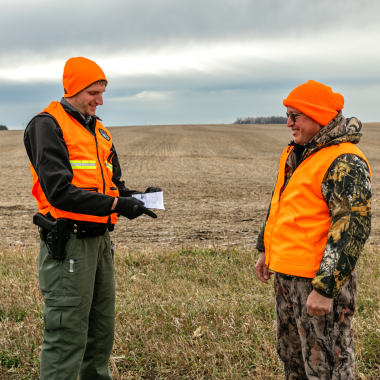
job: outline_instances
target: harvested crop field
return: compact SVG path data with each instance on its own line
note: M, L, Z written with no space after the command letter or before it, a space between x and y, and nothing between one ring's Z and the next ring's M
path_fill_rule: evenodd
M234 246L254 247L259 230L265 217L271 192L276 180L279 156L292 136L285 125L174 125L170 126L147 126L110 128L122 167L124 180L130 189L144 190L151 185L160 186L164 192L165 211L158 211L158 220L153 220L147 216L131 221L121 217L112 238L122 250L143 250L154 251L158 249L195 246L200 248L212 246L220 248ZM38 236L36 228L32 223L32 216L37 210L35 202L31 195L31 177L28 160L22 142L23 131L0 131L0 210L1 246L19 245L26 246L38 246ZM373 220L370 244L378 245L380 241L379 222L380 157L378 153L380 142L379 123L364 124L362 140L359 145L373 167Z

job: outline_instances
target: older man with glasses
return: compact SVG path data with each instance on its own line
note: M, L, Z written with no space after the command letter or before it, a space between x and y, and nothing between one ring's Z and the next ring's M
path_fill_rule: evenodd
M311 80L293 89L283 103L287 108L287 127L291 129L294 140L286 147L280 159L279 172L266 219L258 238L257 248L261 253L256 265L257 277L266 284L275 272L274 282L277 330L277 351L284 364L285 379L335 379L343 380L354 379L354 359L352 319L355 310L357 290L357 276L354 270L361 251L369 235L371 226L371 170L363 153L355 146L360 142L362 125L355 117L347 119L342 115L344 100L342 95L333 92L331 88Z

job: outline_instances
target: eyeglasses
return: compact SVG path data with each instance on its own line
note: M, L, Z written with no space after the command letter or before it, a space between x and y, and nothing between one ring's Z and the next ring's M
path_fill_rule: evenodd
M297 119L297 118L299 115L303 115L303 113L296 113L298 114L288 113L286 112L287 117L289 120L289 116L294 123L295 123Z

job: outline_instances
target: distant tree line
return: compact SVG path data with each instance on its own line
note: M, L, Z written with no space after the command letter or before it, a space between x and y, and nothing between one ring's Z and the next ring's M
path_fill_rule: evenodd
M232 124L286 124L287 122L287 118L282 116L272 116L268 117L248 117L244 118L238 117L234 123Z
M0 130L8 130L7 126L3 125L0 125Z

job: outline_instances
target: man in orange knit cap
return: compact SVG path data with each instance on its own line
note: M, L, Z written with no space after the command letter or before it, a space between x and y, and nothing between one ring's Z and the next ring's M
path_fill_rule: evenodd
M109 232L113 231L118 215L133 219L143 214L156 218L155 214L144 207L143 203L132 197L133 192L126 188L121 180L121 169L110 132L103 126L95 113L98 106L103 104L103 96L108 82L101 68L94 61L77 56L68 60L64 68L63 78L64 96L60 102L55 101L30 121L25 131L24 142L31 165L33 180L32 194L36 199L39 210L32 221L39 226L41 241L38 267L40 288L45 300L44 315L45 328L41 354L40 380L76 380L79 373L81 380L112 379L108 364L113 344L115 320L115 285L112 247ZM152 192L158 188L147 188Z
M277 351L284 364L285 379L337 379L341 380L354 379L354 359L352 319L355 310L357 289L357 277L354 269L362 248L370 233L371 219L371 171L365 156L356 146L360 139L361 122L355 118L346 119L342 114L344 102L343 96L333 92L331 88L311 80L293 89L283 103L287 108L288 126L291 130L294 139L284 151L280 159L279 172L266 219L257 241L257 248L261 253L256 265L256 272L259 279L266 284L275 271L275 294L277 333Z

